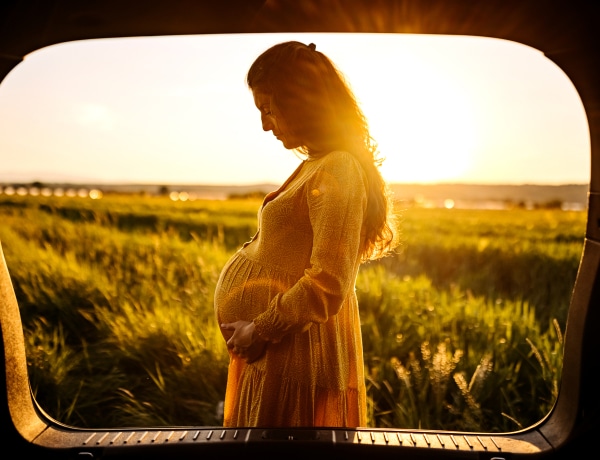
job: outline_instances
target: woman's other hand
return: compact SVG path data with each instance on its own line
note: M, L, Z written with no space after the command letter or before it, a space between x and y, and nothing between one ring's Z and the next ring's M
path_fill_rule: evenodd
M252 363L261 357L266 347L267 342L256 333L254 323L240 320L232 323L221 324L221 329L224 337L230 337L227 341L227 347L243 359L248 363Z

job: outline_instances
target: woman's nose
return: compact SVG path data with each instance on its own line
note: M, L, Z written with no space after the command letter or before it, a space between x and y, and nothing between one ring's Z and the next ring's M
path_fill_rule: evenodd
M269 131L273 129L274 125L270 117L266 115L265 115L261 117L261 119L262 127L264 131Z

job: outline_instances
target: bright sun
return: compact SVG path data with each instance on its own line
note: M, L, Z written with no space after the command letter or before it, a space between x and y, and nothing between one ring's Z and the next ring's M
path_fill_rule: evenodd
M459 181L469 170L476 145L476 126L474 112L465 94L448 84L443 87L439 85L417 91L418 86L413 86L414 92L406 91L399 95L391 98L389 94L371 94L372 98L368 102L370 116L369 121L373 135L378 142L381 154L386 159L381 171L389 182L438 182Z
M397 126L388 126L386 131L381 133L380 149L386 160L383 167L383 172L390 181L415 182L439 182L460 180L468 171L473 153L475 142L474 126L469 117L469 113L454 102L446 100L445 103L439 102L436 109L432 110L430 106L412 105L408 111L399 117Z
M401 54L397 51L370 47L371 54L379 54L376 66L360 66L350 60L344 62L350 82L369 121L371 133L377 142L384 161L382 172L388 182L458 182L469 172L478 142L477 135L478 131L476 109L477 105L469 96L470 92L462 79L450 72L442 72L433 61L425 59L418 54ZM379 69L375 74L373 68Z

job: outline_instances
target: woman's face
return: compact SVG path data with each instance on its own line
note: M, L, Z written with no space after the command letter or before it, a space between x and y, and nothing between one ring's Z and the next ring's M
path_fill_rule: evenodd
M256 89L251 92L253 92L254 101L261 114L262 127L264 131L272 131L275 137L282 142L285 148L292 149L302 146L300 139L293 135L287 127L282 116L278 116L276 107L274 107L270 94L264 92Z

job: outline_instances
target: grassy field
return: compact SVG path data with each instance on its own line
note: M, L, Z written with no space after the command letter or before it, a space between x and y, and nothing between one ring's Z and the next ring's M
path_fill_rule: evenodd
M166 198L109 195L100 200L76 198L0 196L0 237L22 313L32 389L41 407L60 422L85 427L161 426L170 425L220 425L228 356L213 316L213 291L220 269L234 250L254 233L259 200L245 200L173 202ZM394 256L362 266L357 284L362 321L371 426L503 432L524 428L541 419L551 408L559 388L562 363L562 338L571 294L582 249L586 213L551 210L483 211L409 208L401 213L402 243Z

